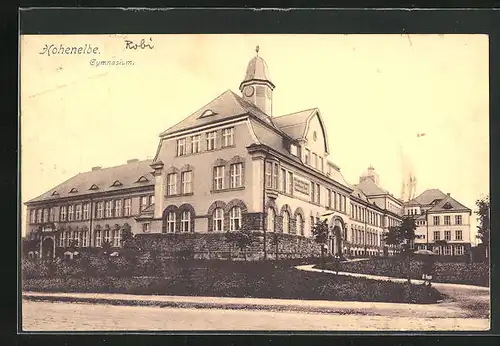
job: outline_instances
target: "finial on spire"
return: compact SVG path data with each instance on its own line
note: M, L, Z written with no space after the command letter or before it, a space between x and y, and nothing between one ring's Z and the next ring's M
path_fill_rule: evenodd
M255 50L258 56L259 49L260 49L258 45L257 45L255 49Z

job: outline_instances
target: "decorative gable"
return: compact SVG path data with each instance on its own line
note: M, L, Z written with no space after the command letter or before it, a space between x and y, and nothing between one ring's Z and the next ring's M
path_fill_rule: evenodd
M89 189L90 190L98 190L99 189L97 185L93 184L92 185Z
M446 202L443 206L442 208L445 209L449 210L450 209L454 208L453 207L449 202Z
M73 188L68 192L71 193L76 193L79 191L75 188Z
M113 187L118 187L124 185L118 180L117 180L110 186Z
M208 109L204 111L199 118L203 118L213 116L217 114L217 113L214 112L210 109Z
M143 176L142 176L136 181L137 183L148 182L149 180Z

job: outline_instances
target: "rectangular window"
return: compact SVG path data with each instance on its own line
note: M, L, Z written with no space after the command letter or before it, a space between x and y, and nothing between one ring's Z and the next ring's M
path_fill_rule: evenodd
M186 171L181 173L181 180L182 194L187 194L192 193L192 171Z
M338 192L333 192L333 196L334 208L336 211L338 208L337 193Z
M124 216L130 216L131 214L131 199L125 199L124 202Z
M172 173L167 175L167 195L170 196L174 195L177 193L176 189L177 185L177 175L176 173Z
M222 133L223 139L223 147L225 147L232 146L234 143L234 129L232 128L225 128L227 129L223 129Z
M175 212L169 212L167 216L167 226L168 232L173 233L175 232L175 227L176 217Z
M61 232L59 236L59 247L64 247L65 245L65 232Z
M288 172L288 180L287 193L291 195L293 194L293 174L292 172Z
M311 202L314 202L315 200L315 195L316 197L315 190L315 186L316 186L314 182L311 182Z
M234 164L231 164L230 169L231 184L230 188L237 188L242 186L242 163L238 163Z
M201 150L201 135L193 135L191 141L191 152L194 153L199 153Z
M444 246L444 255L451 255L451 245L446 245L448 246Z
M122 215L122 208L123 210L122 200L120 199L116 200L115 201L115 216L117 217L121 217Z
M150 230L150 224L148 223L144 223L142 229L144 233L148 233Z
M97 216L95 217L99 218L103 218L104 216L104 202L98 202L97 205Z
M332 192L331 190L327 188L326 190L327 192L327 204L328 208L331 208L332 206Z
M318 168L318 155L315 153L313 153L313 156L312 165L314 168Z
M445 215L447 216L444 216L444 225L450 225L451 223L451 219L450 221L451 217L449 215Z
M86 203L84 204L83 205L83 220L85 220L89 219L89 205L90 204Z
M223 229L223 209L221 208L216 208L214 212L213 221L213 230L216 231L222 231Z
M449 241L451 240L451 231L444 231L444 240Z
M464 240L463 239L462 232L462 230L456 230L455 233L455 240L460 241Z
M149 198L149 205L153 205L155 202L155 197L154 195L150 195Z
M281 186L280 190L281 192L286 193L287 187L287 174L286 170L282 168L281 171Z
M113 206L112 201L106 201L105 204L105 216L106 218L110 218L114 215L112 215Z
M96 236L95 241L96 247L101 247L102 245L102 231L98 230L97 232L96 230Z
M304 163L308 165L310 164L310 155L311 153L309 149L307 149L305 150L304 159Z
M121 240L120 233L122 231L114 229L116 230L113 231L113 246L115 247L119 247L120 245L120 238Z
M316 184L316 203L320 204L321 202L320 198L321 194L320 184Z
M343 206L342 210L345 214L346 210L346 196L342 196L343 202Z
M436 225L440 225L440 216L434 216L433 219L433 224Z
M215 150L216 146L216 139L217 133L216 131L212 131L207 133L207 150L212 151L210 150Z
M50 221L48 219L48 217L49 213L47 208L43 209L43 220L41 221L46 222Z
M185 138L177 140L177 156L181 156L186 155L186 139Z
M55 208L53 207L52 206L49 210L49 221L54 222L55 220Z
M461 225L462 223L462 215L455 215L455 224L457 225Z
M274 189L278 189L278 165L279 164L275 163L273 165L273 184L272 188Z
M319 159L319 165L318 169L322 170L320 171L323 172L324 172L324 161L323 157L320 156Z
M220 190L224 189L224 166L218 166L214 167L214 190Z
M434 231L434 240L440 240L440 231Z
M189 211L183 211L181 218L181 232L190 232L190 223L191 215Z
M72 205L71 204L68 208L68 221L73 221L74 219L74 206Z
M30 223L36 223L36 211L34 210L30 210Z
M140 201L140 211L142 211L147 208L148 204L148 196L141 196Z
M88 247L88 231L83 231L85 232L81 232L83 233L82 246L84 247Z
M76 220L81 220L82 218L82 206L83 205L79 204L77 205L76 206Z
M457 245L455 248L455 255L463 255L464 253L464 246L462 245Z
M298 156L298 149L296 145L295 144L291 144L290 151L292 155L297 156Z
M272 186L272 163L268 162L266 162L265 167L266 184L266 188L271 188Z
M60 220L62 221L66 221L67 217L67 207L65 206L61 206L60 209Z

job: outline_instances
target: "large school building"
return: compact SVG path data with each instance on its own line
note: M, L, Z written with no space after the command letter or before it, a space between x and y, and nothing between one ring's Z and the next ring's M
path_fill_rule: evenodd
M179 243L190 243L194 252L201 257L223 257L227 249L222 233L243 228L257 232L259 239L251 251L255 258L273 258L277 237L279 241L279 252L287 257L308 256L320 249L313 239L311 230L317 219L327 218L331 230L327 246L328 253L356 256L392 254L392 249L384 246L382 234L391 226L400 222L404 212L403 202L382 188L374 168L370 166L354 186L346 182L339 167L332 161L324 119L318 107L283 115L273 115L273 91L275 87L269 76L268 66L258 53L248 64L245 76L239 87L240 94L228 90L183 120L162 133L155 157L150 161L131 160L120 166L107 168L95 167L88 172L79 174L26 203L29 213L27 230L41 233L40 254L53 257L74 242L80 247L100 247L105 241L118 248L123 227L128 225L137 236L163 239L165 246L178 247Z

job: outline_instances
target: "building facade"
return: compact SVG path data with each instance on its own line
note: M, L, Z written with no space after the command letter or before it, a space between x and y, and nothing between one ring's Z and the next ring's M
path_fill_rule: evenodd
M39 230L42 235L41 254L51 257L72 243L79 247L100 247L106 240L116 247L120 247L120 231L127 226L138 236L163 236L168 249L172 235L193 235L183 240L177 237L175 242L191 242L195 252L201 256L218 257L227 250L223 238L224 232L245 229L258 234L258 242L252 248L254 258L273 258L276 252L293 257L310 255L319 251L312 237L312 228L318 219L326 219L330 227L327 253L354 256L374 256L394 254L396 250L384 245L383 234L391 226L399 224L406 208L401 201L379 186L379 178L371 165L355 186L347 183L338 166L332 162L325 124L319 109L315 108L279 116L273 115L273 93L275 86L271 80L266 62L257 54L248 64L244 80L240 84L240 95L228 90L177 124L161 133L156 155L152 161L131 160L121 167L99 168L79 174L27 203L29 217L27 226L29 231Z
M446 255L461 256L469 253L471 246L471 238L470 219L472 212L471 210L454 199L450 194L446 194L438 189L430 189L425 191L417 197L405 203L404 208L405 214L415 217L417 228L416 232L415 247L419 249L428 249L440 255Z

